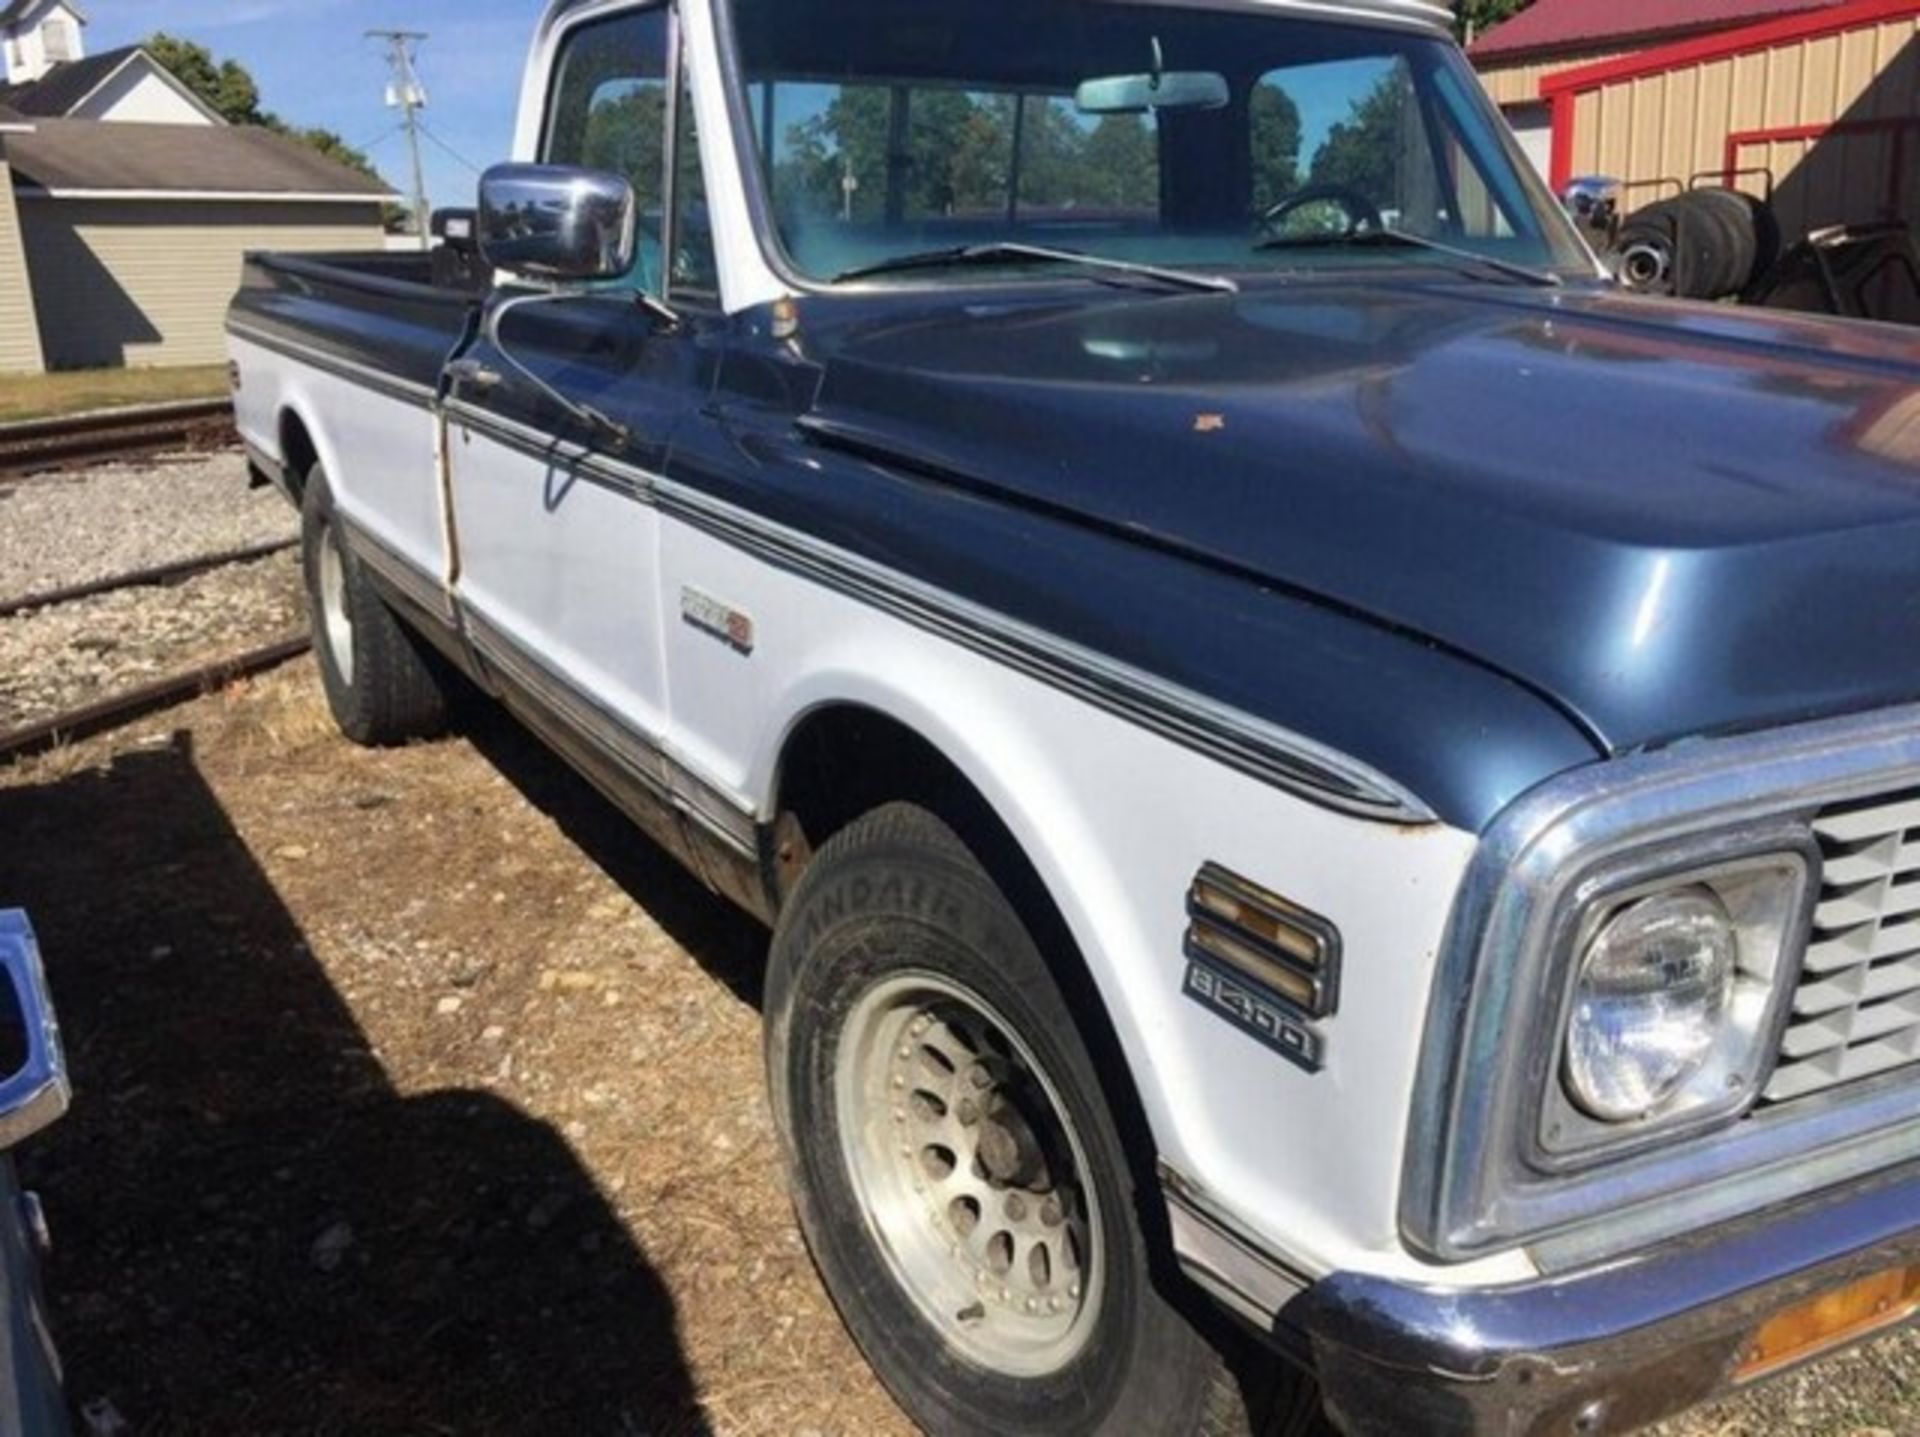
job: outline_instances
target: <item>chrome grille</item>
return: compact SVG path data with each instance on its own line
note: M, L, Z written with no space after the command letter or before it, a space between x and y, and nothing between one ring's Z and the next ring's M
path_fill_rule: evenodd
M1766 1103L1784 1102L1920 1062L1920 792L1822 810L1814 825L1825 860L1811 944L1781 1046L1779 1062L1763 1096Z

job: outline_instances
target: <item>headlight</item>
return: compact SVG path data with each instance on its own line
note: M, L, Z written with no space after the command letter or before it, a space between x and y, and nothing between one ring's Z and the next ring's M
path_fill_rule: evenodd
M1570 1094L1584 1112L1606 1122L1625 1122L1655 1112L1698 1072L1714 1049L1730 1009L1739 945L1727 908L1710 889L1694 887L1643 900L1612 917L1592 939L1581 962L1565 1049L1565 1080Z
M1772 1066L1780 1021L1805 935L1800 928L1809 865L1798 853L1745 859L1593 896L1573 929L1574 943L1553 1065L1540 1115L1536 1156L1550 1170L1580 1164L1734 1117L1754 1101Z

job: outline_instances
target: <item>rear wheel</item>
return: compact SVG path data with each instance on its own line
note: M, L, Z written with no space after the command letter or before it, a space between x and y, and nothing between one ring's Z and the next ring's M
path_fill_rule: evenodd
M432 736L444 730L447 718L447 693L442 672L419 638L409 632L377 592L353 552L336 517L327 474L315 464L305 484L302 515L304 569L315 650L330 711L344 734L355 742L375 747Z
M827 845L802 879L777 931L768 989L768 1067L802 1228L832 1296L875 1370L912 1417L930 1433L1199 1434L1322 1430L1310 1385L1264 1358L1261 1399L1249 1406L1219 1350L1153 1286L1142 1208L1158 1195L1139 1191L1134 1164L1067 1003L1021 917L952 830L921 809L892 804L856 822Z

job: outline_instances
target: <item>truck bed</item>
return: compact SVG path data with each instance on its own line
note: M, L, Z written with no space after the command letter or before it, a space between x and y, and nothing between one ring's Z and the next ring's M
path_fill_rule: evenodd
M229 316L229 327L251 339L325 366L329 361L354 367L358 379L381 376L413 394L436 391L448 355L460 344L477 309L479 297L471 287L452 278L437 254L360 253L298 255L259 253L247 257L241 288Z

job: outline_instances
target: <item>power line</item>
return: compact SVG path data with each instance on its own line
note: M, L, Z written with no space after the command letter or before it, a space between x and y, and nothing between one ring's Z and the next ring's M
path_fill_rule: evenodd
M372 138L353 147L363 152L370 151L397 135L402 127L398 125L393 125L379 132Z
M392 77L387 96L388 106L402 110L402 125L408 138L413 174L413 210L416 232L423 252L431 247L429 219L419 141L421 127L417 113L427 105L426 92L417 75L415 61L418 47L429 38L427 33L397 30L368 30L367 38L383 41L388 46L388 59Z
M477 174L484 174L484 168L473 161L449 144L423 123L419 127L421 133L429 140L456 161Z

